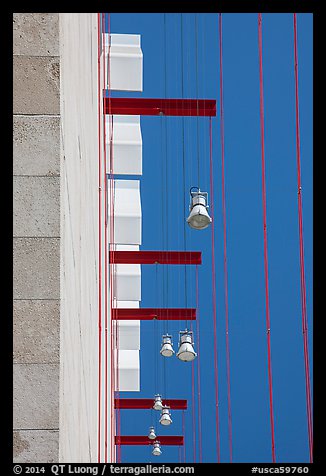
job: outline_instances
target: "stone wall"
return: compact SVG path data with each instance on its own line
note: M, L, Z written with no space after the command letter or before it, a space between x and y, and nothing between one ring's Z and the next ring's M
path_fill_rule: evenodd
M14 90L13 117L14 139L13 143L14 161L13 165L14 249L14 279L13 283L14 301L14 367L13 371L14 387L14 462L58 462L59 393L59 321L60 299L60 141L59 14L43 13L15 13L13 20L13 43L14 51L13 66Z

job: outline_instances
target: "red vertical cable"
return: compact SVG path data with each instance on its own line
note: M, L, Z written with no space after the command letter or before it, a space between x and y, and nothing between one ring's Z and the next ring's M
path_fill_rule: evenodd
M104 290L105 316L105 360L104 364L105 368L104 372L105 384L105 394L104 425L105 425L104 434L105 462L108 462L108 335L107 331L108 327L108 303L107 280L108 269L107 262L107 225L106 221L107 211L107 201L105 198L104 209L105 218L104 239L105 246L104 255L105 255L104 262L104 274L105 286ZM104 48L103 60L103 86L105 90L105 78L106 74L105 61L106 48L105 41L105 14L102 13L102 36ZM103 121L103 137L104 159L104 173L106 174L106 127L106 117L104 112L102 117ZM103 185L104 195L106 198L107 184L106 175L105 178Z
M222 14L219 12L219 53L220 75L220 126L221 142L222 174L222 197L223 219L223 229L224 251L224 281L225 303L225 315L226 337L226 353L227 375L227 387L228 409L228 429L229 441L230 463L232 463L232 427L231 404L230 365L229 331L228 300L228 281L227 258L226 231L226 211L225 188L225 162L224 129L224 115L223 92L223 83L222 38Z
M196 265L196 312L197 318L196 322L197 336L197 348L198 352L197 363L197 375L198 397L198 433L199 455L199 463L203 462L202 461L202 428L201 405L201 389L200 366L200 341L199 318L199 284L198 269L198 265Z
M306 298L305 273L304 260L303 226L302 206L301 179L300 141L299 107L298 74L298 58L297 35L297 24L296 13L293 14L294 30L294 59L295 81L296 122L296 151L297 173L298 195L298 208L299 230L300 260L300 276L301 298L302 320L302 325L304 348L305 377L306 393L306 401L308 428L309 452L310 462L313 463L313 441L312 418L311 392L310 387L309 353L308 346L308 328L307 321Z
M110 389L111 387L111 410L110 414L111 428L111 462L115 462L116 457L115 455L116 451L115 444L115 420L114 403L115 381L115 374L117 363L115 365L115 352L113 334L114 331L113 326L113 319L112 319L114 311L113 304L114 280L114 266L111 262L110 267L110 309L111 313L110 330L110 340L111 362L110 368L111 382ZM109 108L109 136L110 144L109 148L110 152L110 158L109 162L110 168L110 249L114 254L114 190L113 167L113 117L111 114L111 91L110 68L110 51L111 47L110 32L110 14L108 14L108 86Z
M101 268L101 229L102 225L101 220L101 148L101 99L100 76L100 59L101 55L100 46L101 37L100 20L100 13L98 13L98 85L98 156L98 168L99 166L98 185L99 198L98 205L98 221L99 229L98 227L99 239L98 245L99 273L99 282L98 293L99 297L98 329L98 462L101 462L101 392L102 388L101 377L101 361L102 357L101 350L101 335L102 331L101 324L102 311L101 306L101 301L102 297L101 290L102 285L101 276L102 271Z
M272 460L274 464L276 460L275 455L274 417L273 406L272 368L271 355L271 337L270 333L271 329L270 317L269 300L268 271L267 235L267 223L266 200L266 189L265 166L264 126L264 110L263 87L263 74L262 51L262 16L260 12L258 16L259 64L260 97L260 115L261 137L262 172L263 216L264 246L264 262L265 284L266 316L267 337L268 359L268 370L269 392L270 414L271 433L272 455Z
M110 414L110 462L114 462L114 449L113 442L115 434L114 429L114 417L113 402L114 395L113 391L114 373L114 360L113 337L112 310L113 288L113 266L111 262L109 267L110 271L110 345ZM111 166L112 158L111 135L111 116L110 113L108 117L109 121L109 158L110 178L109 182L110 202L110 242L106 245L110 247L110 251L112 251L112 187ZM109 102L109 114L111 111L111 98L110 75L110 17L108 20L108 72L107 83ZM106 85L104 82L104 87L106 91ZM105 45L106 44L105 35L104 36Z
M217 455L217 462L220 463L220 445L219 422L218 395L218 367L217 344L217 321L216 298L216 283L215 260L215 244L214 221L214 195L213 172L212 144L212 119L210 116L209 123L210 151L210 184L211 206L212 223L211 226L211 236L212 258L212 285L213 307L214 336L214 369L215 391L216 415L216 433Z

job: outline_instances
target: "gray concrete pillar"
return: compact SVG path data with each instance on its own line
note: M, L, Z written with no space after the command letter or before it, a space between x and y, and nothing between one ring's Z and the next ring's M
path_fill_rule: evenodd
M13 179L14 191L14 283L14 462L58 462L59 392L59 319L60 297L60 141L59 38L59 13L15 13L13 18L14 78L13 124L14 128L14 175Z

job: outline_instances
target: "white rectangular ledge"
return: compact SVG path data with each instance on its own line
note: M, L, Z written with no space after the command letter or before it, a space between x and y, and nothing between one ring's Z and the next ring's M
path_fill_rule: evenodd
M140 195L140 184L139 180L114 180L114 207L113 211L114 217L114 244L130 244L141 245L141 225L142 219ZM109 187L108 188L107 196L108 204L107 208L109 213L108 221L110 225L111 197Z
M140 124L140 116L122 115L113 115L113 132L112 136L113 152L113 174L130 175L142 175L142 140ZM106 115L106 139L109 148L110 140L111 125L110 121L112 116ZM109 174L110 161L108 161L107 172Z
M140 35L122 34L105 34L105 54L107 59L110 50L110 78L108 77L109 73L109 68L107 68L107 72L106 85L110 83L110 87L112 90L129 91L143 91L143 54L140 45ZM109 41L111 41L110 49L109 46Z
M114 360L117 361L118 359L119 384L119 388L116 388L116 390L123 391L140 391L140 367L139 350L119 350L117 358Z

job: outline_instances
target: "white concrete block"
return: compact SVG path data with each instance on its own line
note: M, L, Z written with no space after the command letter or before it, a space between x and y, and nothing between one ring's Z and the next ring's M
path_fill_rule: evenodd
M140 350L140 320L119 320L118 323L118 335L119 341L118 348L124 350ZM118 301L116 304L116 308L139 308L139 301Z
M118 301L141 301L141 264L115 264L114 267L114 298ZM140 249L138 245L116 245L116 250L119 251L128 250L132 250L136 251Z
M106 115L106 140L108 145L107 148L109 150L110 139L112 131L113 155L113 174L142 175L142 140L140 124L140 116L122 115L113 115L113 129L112 126L112 116ZM110 173L110 164L108 160L108 168L107 173Z
M140 195L140 180L114 180L114 208L113 212L114 218L114 243L119 244L141 244L141 223L142 217ZM108 219L109 225L111 219L110 190L108 186Z
M119 376L119 391L140 391L140 382L139 359L139 350L119 350L118 356ZM117 361L117 359L114 360Z
M110 60L110 77L108 79L109 72L107 67L107 73L106 84L108 84L110 79L110 86L112 90L142 91L143 87L143 56L140 44L140 35L120 34L105 34L105 51L106 57L109 53L109 36L111 37Z

